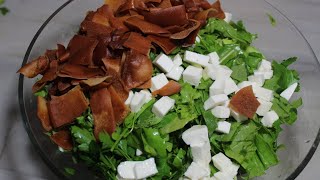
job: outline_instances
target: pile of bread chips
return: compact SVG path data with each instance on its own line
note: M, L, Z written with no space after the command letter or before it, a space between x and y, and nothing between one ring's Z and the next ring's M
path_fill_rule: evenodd
M149 56L150 51L161 52L169 54L178 47L187 47L193 45L201 27L205 25L207 19L213 17L222 19L226 16L221 8L219 0L212 4L205 0L106 0L106 4L94 11L89 11L80 27L79 32L71 40L66 48L59 43L56 50L47 50L45 54L33 60L21 68L18 72L29 78L35 77L40 74L44 76L34 84L32 91L36 92L49 85L49 94L48 98L38 97L38 116L45 130L60 129L62 134L68 135L62 128L71 123L90 107L92 111L94 120L94 133L97 139L100 131L105 131L111 134L115 131L117 125L122 123L124 119L130 111L124 103L131 89L146 89L151 87L151 81L153 66Z

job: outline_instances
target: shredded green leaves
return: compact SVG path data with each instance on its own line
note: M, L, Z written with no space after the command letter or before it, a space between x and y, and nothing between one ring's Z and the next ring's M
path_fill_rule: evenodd
M273 27L276 27L277 24L276 20L270 13L266 13L267 17L268 16L270 23Z

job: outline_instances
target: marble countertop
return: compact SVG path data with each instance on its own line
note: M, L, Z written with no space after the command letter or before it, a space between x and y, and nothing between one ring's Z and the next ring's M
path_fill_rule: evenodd
M15 73L18 69L28 46L35 33L41 25L47 18L51 14L61 5L66 1L64 0L7 0L6 6L12 11L5 16L0 16L0 78L1 82L0 91L2 95L0 97L0 113L1 117L0 124L0 180L42 180L47 179L52 180L56 179L55 175L49 170L32 147L21 120L17 97L18 75ZM277 7L294 22L302 32L311 45L319 60L320 58L320 0L267 0ZM318 149L311 161L297 179L303 179L314 180L319 179L320 175L319 167L320 163L320 149Z

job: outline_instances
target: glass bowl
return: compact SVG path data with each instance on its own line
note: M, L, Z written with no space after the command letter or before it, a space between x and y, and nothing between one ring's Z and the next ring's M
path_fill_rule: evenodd
M301 76L301 91L297 96L302 96L304 103L303 107L299 110L299 119L293 126L283 126L284 129L279 138L279 144L284 144L286 148L278 151L280 160L280 164L269 169L265 175L256 179L295 179L308 163L312 157L320 141L320 135L319 131L320 123L319 119L320 115L320 94L317 92L320 88L320 67L315 55L307 41L293 23L274 6L264 0L222 0L222 4L225 11L233 13L234 20L243 20L247 28L250 32L257 33L259 38L254 43L266 56L269 59L285 59L288 57L295 56L299 57L299 61L295 63L293 68L297 69ZM96 178L82 163L74 164L70 153L64 153L60 152L55 144L53 144L44 132L36 116L36 98L32 95L31 88L36 79L27 79L20 75L19 84L19 102L24 124L32 143L44 161L57 176L61 179L94 179ZM85 15L88 10L94 10L104 3L98 0L69 0L59 8L45 21L36 34L31 42L23 60L22 65L26 64L30 60L42 54L47 49L55 48L57 43L62 43L66 44L78 29L80 22L84 19ZM76 169L75 176L69 176L65 175L64 167L70 167ZM274 28L270 23L267 13L271 14L277 20L277 24Z

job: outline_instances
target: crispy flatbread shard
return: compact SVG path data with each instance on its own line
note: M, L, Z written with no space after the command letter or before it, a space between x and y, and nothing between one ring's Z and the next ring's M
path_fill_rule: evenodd
M49 67L44 73L42 78L34 84L32 88L32 92L34 93L38 91L44 87L48 82L54 81L57 77L58 66L58 62L57 60L53 60L52 62L51 60Z
M52 128L49 115L47 104L47 100L44 98L40 96L38 96L37 99L37 116L39 119L41 123L43 128L47 131L53 130L52 129Z
M67 77L75 79L87 79L92 78L105 76L105 72L100 68L89 68L85 66L80 65L68 64L64 64L58 72L58 76L61 77Z
M170 38L173 39L184 39L188 37L191 33L197 30L200 26L200 22L196 20L188 20L188 24L186 28L182 31L171 35Z
M94 50L98 43L98 40L84 36L79 35L75 35L71 40L68 45L68 47L67 49L70 54L70 56L68 62L68 63L72 64L81 65L88 65L92 66L94 65L93 60L93 54Z
M59 131L50 136L50 139L56 144L63 149L69 151L71 151L73 147L71 135L69 131L65 130L60 130L62 131Z
M45 56L41 56L36 59L33 60L19 69L18 72L29 78L33 78L42 73L49 67L49 61Z
M149 80L137 87L135 88L140 89L147 89L151 88L152 84L151 78L150 80Z
M167 37L170 36L170 32L163 28L155 24L153 24L144 20L139 18L139 17L134 16L129 18L125 21L125 25L127 25L129 29L134 31L138 30L145 34L157 35L158 36L163 36Z
M50 119L53 126L53 127L57 128L68 124L72 122L84 112L88 107L89 103L87 99L79 86L76 86L76 87L72 89L68 92L65 94L61 96L51 96L51 100L48 104Z
M120 70L120 66L121 60L119 59L103 58L102 61L108 73L108 75L113 76L115 74L119 74Z
M100 132L104 131L110 134L110 135L115 131L116 127L114 112L112 104L111 96L109 90L106 88L102 88L95 91L91 92L90 102L90 106L93 114L94 122L94 134L97 139L98 139L99 135Z
M256 98L253 92L252 86L248 86L248 87L243 88L236 93L232 98L229 105L233 110L247 117L252 119L256 112L260 104L258 100Z
M212 8L218 11L217 12L214 16L215 17L219 19L223 19L225 18L225 14L221 6L221 4L220 0L217 0L216 2L212 4Z
M110 92L112 104L115 118L115 122L118 124L121 124L130 111L128 107L124 104L124 102L118 94L116 89L111 85L108 88L109 92Z
M179 93L181 91L181 87L180 83L179 83L175 81L172 80L168 82L165 86L160 89L153 92L152 93L153 96L159 95L164 96L168 96Z
M180 6L175 6L167 8L152 8L148 11L143 13L144 17L145 20L154 24L164 27L178 25L176 26L181 26L186 24L188 23L187 18L186 10L184 5L178 5Z
M150 35L146 37L151 40L151 42L159 46L165 53L165 54L169 54L176 49L178 45L174 42L175 41L170 39L170 38L165 37L161 37L153 35Z
M151 79L152 75L152 71L153 69L151 60L146 56L135 51L130 51L127 55L124 63L122 69L121 76L124 83L128 89L136 88L137 87L141 85L150 79Z
M136 51L144 55L148 56L150 51L151 45L151 41L148 39L144 37L140 34L135 32L131 32L128 37L125 41L123 45L123 46Z

